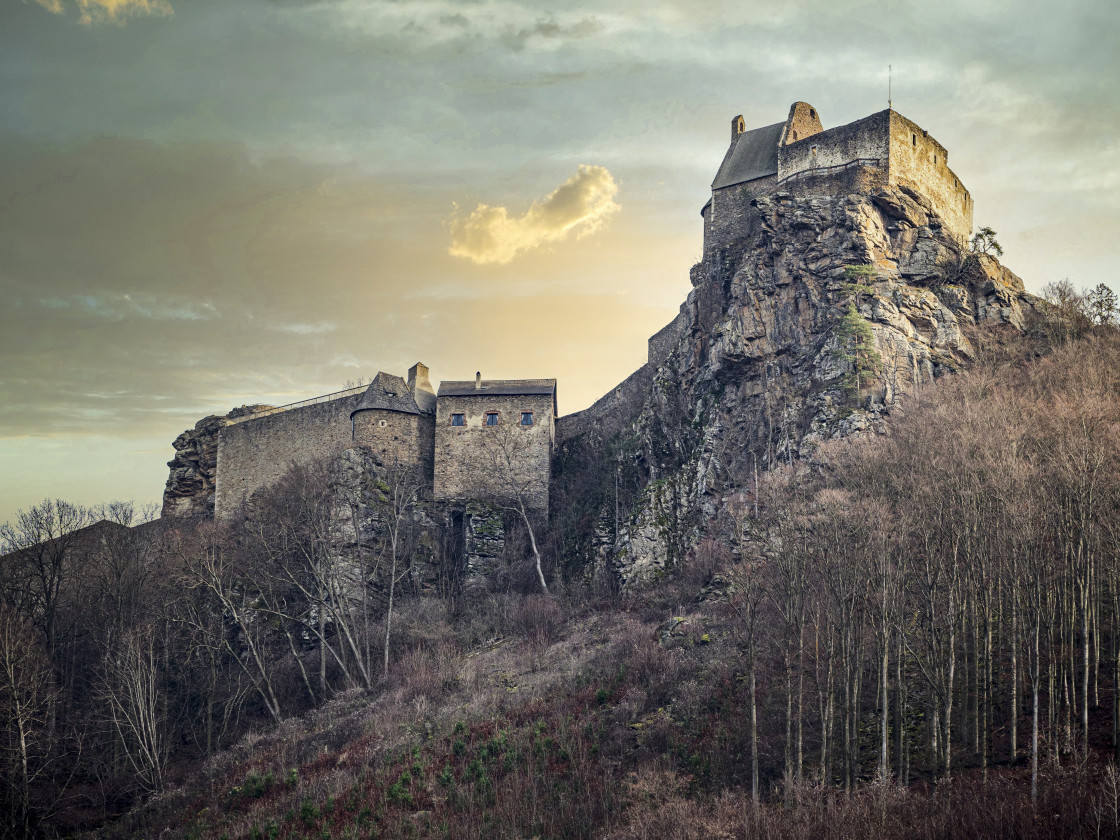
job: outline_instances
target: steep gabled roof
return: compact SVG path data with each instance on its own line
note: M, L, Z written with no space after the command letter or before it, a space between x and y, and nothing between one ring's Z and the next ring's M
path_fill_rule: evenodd
M351 417L358 412L368 410L386 410L414 414L428 413L421 411L403 379L397 376L383 372L379 372L362 397L359 403L351 412Z
M438 391L438 397L451 396L522 395L555 395L557 379L523 379L521 380L481 380L481 387L477 389L475 380L461 381L442 381Z
M778 173L778 149L786 123L785 121L744 132L736 140L734 145L726 156L712 184L714 190Z

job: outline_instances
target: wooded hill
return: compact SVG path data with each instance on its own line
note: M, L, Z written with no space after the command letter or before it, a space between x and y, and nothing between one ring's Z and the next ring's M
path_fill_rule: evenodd
M307 469L295 471L233 527L181 522L128 529L103 525L84 541L68 537L90 514L59 502L36 506L5 530L7 545L0 612L0 685L4 836L174 837L178 838L415 837L481 838L1113 836L1120 830L1120 691L1120 337L1114 327L1056 332L989 331L974 336L980 358L969 371L923 387L881 433L829 443L810 459L771 469L730 497L704 539L655 583L621 592L565 571L560 556L545 557L552 596L539 595L515 521L506 524L506 573L498 590L467 600L452 584L422 593L408 581L408 528L356 558L333 552L331 478ZM400 551L394 623L387 627L385 593L353 585L355 570L389 562ZM128 525L127 507L108 513Z

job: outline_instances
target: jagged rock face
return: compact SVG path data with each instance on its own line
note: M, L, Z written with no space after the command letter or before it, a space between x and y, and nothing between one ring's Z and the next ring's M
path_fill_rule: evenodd
M645 463L651 482L612 546L596 538L597 566L610 568L624 585L654 578L707 528L735 488L748 486L754 472L778 461L808 458L822 440L881 428L884 415L902 410L915 388L967 364L974 354L966 327L981 323L1008 323L1019 329L1039 301L1024 292L1022 281L988 255L969 255L942 228L930 205L917 193L887 187L869 194L801 198L781 193L759 198L739 240L708 256L691 274L695 286L684 307L692 323L657 375L633 427L641 441L636 457ZM864 364L849 351L842 325L854 319L866 327L880 362Z
M224 416L212 415L204 418L178 436L172 443L176 455L168 464L170 471L163 497L162 516L213 516L217 462L218 434L231 420L272 407L265 404L237 407Z

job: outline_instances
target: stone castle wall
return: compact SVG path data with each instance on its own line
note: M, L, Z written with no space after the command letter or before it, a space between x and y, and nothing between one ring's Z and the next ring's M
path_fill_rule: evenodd
M862 159L879 160L884 167L887 161L890 130L889 112L884 111L839 127L833 128L780 147L778 157L779 162L778 181L780 185L787 178L819 168L840 166Z
M669 356L678 343L680 338L690 325L685 305L682 304L676 317L668 324L648 339L647 352L647 363L655 367L660 366Z
M556 437L559 444L568 441L594 430L602 440L608 440L630 424L637 414L652 383L655 372L669 357L691 325L686 302L672 321L648 339L647 362L588 408L557 419Z
M973 202L966 188L948 166L948 151L917 124L892 110L885 110L848 124L789 140L778 148L778 174L715 190L709 203L703 208L705 257L751 235L751 200L784 191L796 196L833 195L845 192L866 192L889 185L911 190L924 196L941 220L946 233L964 244L972 233Z
M438 500L456 499L486 494L509 495L510 483L525 494L531 506L539 510L547 510L552 448L556 436L553 395L482 395L439 396L435 421L434 498ZM491 411L499 411L499 425L491 427L484 426L485 414ZM520 425L520 414L525 411L534 412L534 425L526 427ZM454 412L464 414L465 426L451 426L451 416ZM507 452L513 469L512 473L500 463Z
M705 255L734 240L745 238L749 235L751 222L755 216L751 211L750 203L754 198L772 193L777 185L777 176L770 176L713 191L710 203L702 211L704 233L703 238Z
M557 441L562 444L594 430L602 440L609 440L629 425L639 412L653 382L656 367L646 363L588 408L559 418L557 422Z
M890 114L890 149L889 178L892 185L914 190L927 198L934 210L940 216L946 232L963 244L971 236L973 220L973 201L968 191L948 166L948 151L916 124L892 110Z
M386 467L401 466L415 466L425 492L429 492L432 485L433 463L434 417L430 415L416 414L385 410L363 410L353 416L353 445L368 447L378 455Z
M231 515L245 498L255 491L276 481L295 463L308 463L317 458L334 456L353 445L350 420L350 413L360 400L360 395L298 407L225 426L219 433L214 513L217 518Z

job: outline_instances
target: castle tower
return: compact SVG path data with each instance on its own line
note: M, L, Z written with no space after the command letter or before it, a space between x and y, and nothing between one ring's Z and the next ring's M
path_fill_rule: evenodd
M407 383L400 377L380 371L351 412L352 438L354 443L368 448L380 456L385 466L413 467L419 470L422 485L430 489L433 469L435 397L428 379L428 367L418 363L409 370Z

